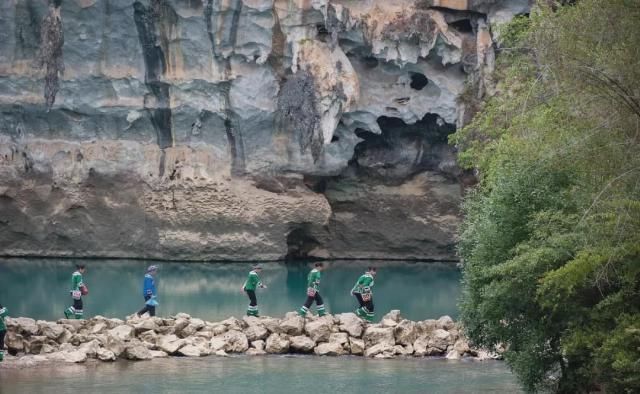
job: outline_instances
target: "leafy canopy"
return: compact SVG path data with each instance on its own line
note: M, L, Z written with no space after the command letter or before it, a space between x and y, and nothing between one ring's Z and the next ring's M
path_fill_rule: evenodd
M612 392L640 392L640 23L640 2L629 0L583 0L574 5L550 9L541 4L529 18L518 18L500 30L501 49L494 79L499 81L496 95L486 102L470 124L452 136L451 142L458 146L461 165L479 170L480 185L467 195L464 206L465 218L458 252L465 261L461 304L463 321L470 338L479 345L494 347L500 344L506 347L505 358L528 391L545 390L570 393L602 389Z

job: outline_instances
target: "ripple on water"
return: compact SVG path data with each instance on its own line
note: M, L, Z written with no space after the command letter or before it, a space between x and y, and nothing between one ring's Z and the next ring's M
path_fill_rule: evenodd
M451 361L439 359L413 359L377 360L349 357L268 356L264 357L238 356L227 358L210 357L198 359L186 358L157 359L146 362L91 363L84 365L39 366L33 369L0 369L0 378L3 393L76 393L80 392L109 393L181 393L204 392L245 393L251 392L264 393L409 393L514 393L521 392L513 376L502 362Z

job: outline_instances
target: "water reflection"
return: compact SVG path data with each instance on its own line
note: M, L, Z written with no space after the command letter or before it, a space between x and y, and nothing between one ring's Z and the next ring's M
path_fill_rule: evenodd
M251 263L185 263L127 260L83 260L87 265L85 280L91 292L84 300L86 316L101 315L121 318L139 309L142 305L141 285L145 268L150 264L160 265L157 280L160 304L157 314L167 315L183 312L210 320L243 315L247 302L241 287L251 266ZM446 264L393 262L384 264L376 263L379 269L374 290L377 315L392 309L401 309L405 317L418 320L448 314L456 318L460 275L458 270ZM68 289L71 274L76 261L51 259L0 259L0 302L10 307L13 316L22 315L42 319L56 319L61 317L65 305L69 302ZM257 292L261 314L277 316L296 309L304 301L306 276L312 264L287 264L279 262L263 264L262 280L270 288ZM329 311L336 313L354 310L355 301L349 293L354 282L366 267L366 263L350 261L330 261L323 275L322 294Z
M33 369L0 369L0 380L2 384L2 393L76 393L80 391L118 393L175 393L218 392L243 393L248 392L271 393L298 393L303 392L326 393L486 393L514 393L521 392L513 376L502 362L475 362L415 359L397 360L375 360L347 357L248 357L240 356L222 359L214 357L198 359L187 358L157 359L142 363L121 362L81 365L57 365L53 367L39 367L36 374Z

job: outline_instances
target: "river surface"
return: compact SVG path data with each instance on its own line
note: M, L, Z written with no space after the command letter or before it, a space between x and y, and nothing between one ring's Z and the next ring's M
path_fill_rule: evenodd
M157 359L146 362L89 363L81 365L42 365L30 368L17 368L8 360L0 366L0 393L184 393L304 393L520 393L514 377L503 362L450 361L442 359L412 359L380 360L351 357L270 356L262 357L236 356L228 358L208 357L200 359L184 358ZM164 316L182 312L213 321L244 314L247 301L240 289L251 267L251 263L185 263L127 260L86 260L87 268L84 277L91 293L84 298L86 318L95 315L122 318L142 306L141 286L146 265L155 264L160 267L157 279L160 305L157 313ZM405 317L415 321L447 314L455 318L458 314L456 304L460 290L460 273L453 265L435 263L377 262L378 272L374 289L377 318L392 309L400 309ZM62 259L0 259L0 302L9 308L12 316L28 316L38 319L58 320L69 301L68 288L75 261ZM257 294L263 315L282 316L285 312L297 309L305 297L306 278L312 264L263 263L262 281L269 287ZM364 271L366 264L352 261L329 261L320 287L330 313L353 311L355 305L350 290L358 276Z
M440 359L412 359L380 360L351 357L276 356L258 357L239 356L228 358L209 357L200 359L184 358L160 359L144 362L122 362L81 365L65 365L22 369L0 368L0 390L3 394L14 393L147 393L151 394L166 393L337 393L345 394L356 393L517 393L521 392L513 376L502 362L449 361Z
M146 266L153 264L160 266L157 278L159 305L157 315L167 316L182 312L211 321L221 320L231 316L241 317L245 312L248 301L241 289L252 263L186 263L128 260L84 260L88 268L83 278L91 291L84 299L85 318L97 315L122 318L143 307L142 282ZM378 272L374 288L374 299L377 319L392 309L400 309L404 317L414 320L421 320L449 315L455 319L458 314L456 305L460 290L460 272L450 263L437 263L377 262ZM67 259L0 259L0 302L9 308L12 316L28 316L37 319L55 320L63 316L63 311L70 301L69 290L71 276L76 261ZM257 291L261 315L281 316L300 307L306 296L306 276L313 264L263 263L262 280L269 288ZM321 285L321 294L330 313L348 312L355 310L355 300L349 293L358 277L367 268L365 263L353 261L331 261L326 263Z

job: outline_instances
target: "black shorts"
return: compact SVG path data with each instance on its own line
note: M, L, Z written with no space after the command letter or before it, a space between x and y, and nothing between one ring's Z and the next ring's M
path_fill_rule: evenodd
M249 298L250 302L250 306L256 306L257 304L257 299L256 295L255 290L245 290Z
M315 294L313 297L308 295L304 305L306 308L310 308L313 302L315 301L317 306L323 305L323 300L319 292L317 290Z
M358 293L354 293L354 295L358 301L360 307L366 307L366 308L369 312L373 312L374 310L373 297L366 301L363 300L362 294Z

